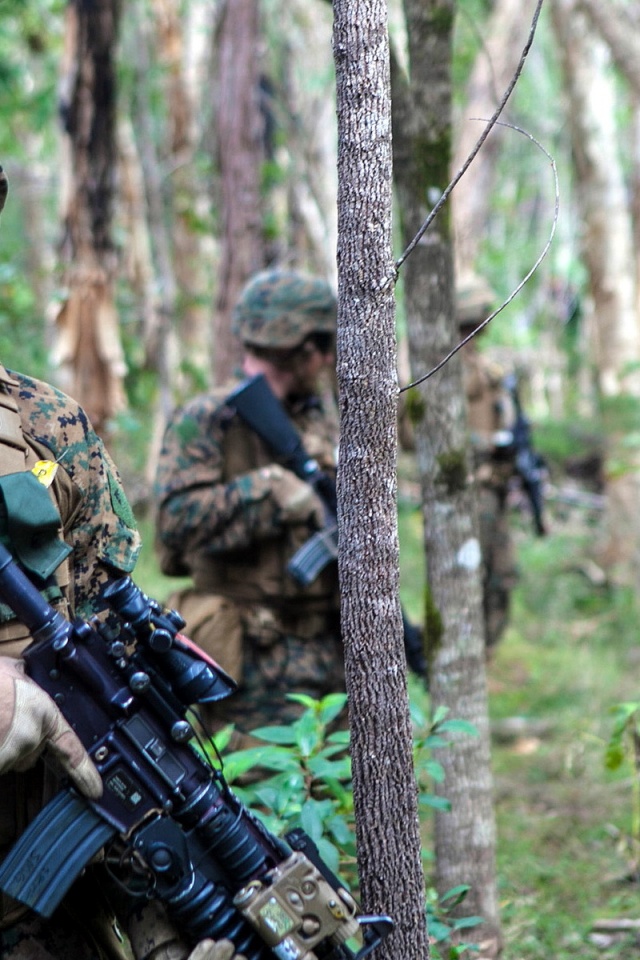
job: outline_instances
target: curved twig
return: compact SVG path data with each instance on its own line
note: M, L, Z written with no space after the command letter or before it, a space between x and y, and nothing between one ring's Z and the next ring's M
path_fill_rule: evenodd
M543 249L532 267L503 303L494 311L466 337L460 342L434 367L426 374L404 387L400 388L399 394L426 381L445 365L459 350L482 330L513 300L535 272L546 256L549 250L555 234L559 215L559 183L555 161L552 156L538 140L528 132L513 124L502 121L494 121L499 125L512 129L526 137L536 145L546 156L550 162L553 171L555 192L554 217L550 233Z
M394 271L396 280L399 269L416 246L447 200L455 187L477 155L492 128L496 125L522 71L527 56L532 45L541 8L544 0L538 0L532 21L528 38L513 76L496 110L490 120L486 121L486 126L475 146L458 172L445 189L437 203L431 211L408 246L394 264Z

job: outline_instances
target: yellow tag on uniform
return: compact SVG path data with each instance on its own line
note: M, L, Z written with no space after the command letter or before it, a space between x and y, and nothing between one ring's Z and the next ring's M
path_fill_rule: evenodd
M58 463L47 460L38 460L31 471L42 485L48 488L52 484L58 469Z

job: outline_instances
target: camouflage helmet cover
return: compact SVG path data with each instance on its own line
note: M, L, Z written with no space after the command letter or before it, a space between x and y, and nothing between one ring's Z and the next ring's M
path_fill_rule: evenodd
M320 332L334 333L336 328L336 299L328 283L322 279L291 270L274 269L264 271L252 277L242 290L234 310L233 321L233 331L245 345L283 349L291 349L301 344L309 334Z
M493 309L497 299L496 295L486 280L474 273L470 272L462 275L456 285L456 320L460 326L476 324L487 317Z

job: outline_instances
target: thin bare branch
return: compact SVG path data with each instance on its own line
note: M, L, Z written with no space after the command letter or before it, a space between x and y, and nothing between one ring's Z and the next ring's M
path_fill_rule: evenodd
M549 251L555 235L559 213L559 183L555 161L552 156L538 140L528 132L513 124L501 121L497 121L491 120L499 125L511 129L525 136L541 150L549 160L553 172L555 193L554 216L550 234L541 253L532 267L503 303L494 311L466 337L460 342L434 367L428 373L400 389L400 394L426 381L438 371L467 343L489 324L513 300L539 267Z

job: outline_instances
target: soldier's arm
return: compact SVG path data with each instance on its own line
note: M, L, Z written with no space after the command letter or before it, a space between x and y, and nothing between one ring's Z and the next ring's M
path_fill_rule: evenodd
M167 428L160 457L156 487L158 537L165 547L183 554L203 548L215 553L243 548L257 541L278 536L286 523L305 520L314 513L315 505L311 488L278 465L270 464L241 473L232 479L224 480L224 420L219 411L212 411L192 403L183 411L177 413ZM305 492L310 499L303 504Z

